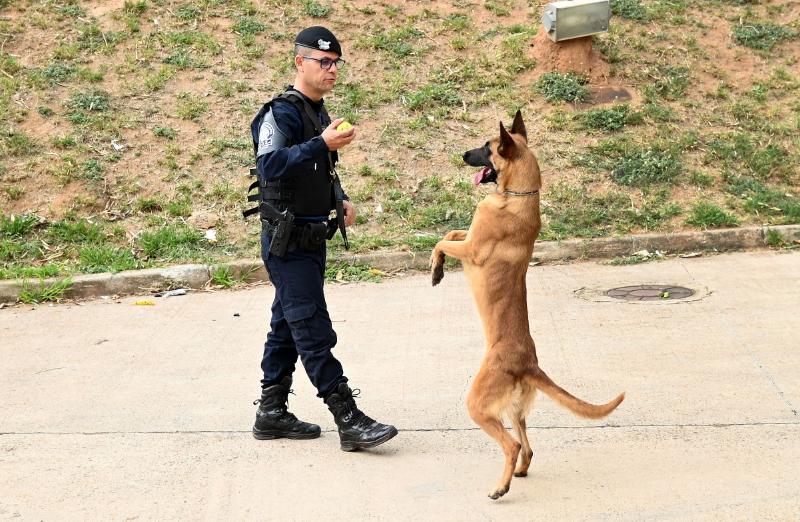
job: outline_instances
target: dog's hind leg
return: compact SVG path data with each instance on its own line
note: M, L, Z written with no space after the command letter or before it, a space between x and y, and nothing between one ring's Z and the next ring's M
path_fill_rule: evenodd
M519 477L526 477L532 460L533 453L526 432L526 420L524 416L520 416L516 419L512 418L511 420L522 446L519 456L519 463L514 473L514 476Z
M519 462L514 474L517 477L526 477L531 463L533 453L529 442L526 430L526 415L535 396L536 389L525 390L528 392L517 409L515 408L509 411L511 421L515 429L517 436L522 446L519 457Z
M477 375L467 400L468 411L471 417L483 430L500 444L503 450L505 458L504 470L499 483L489 494L490 499L498 499L509 491L511 481L521 446L506 430L501 420L499 411L503 409L503 398L492 391L508 389L510 383L500 382L506 379L492 379L487 372L482 371Z

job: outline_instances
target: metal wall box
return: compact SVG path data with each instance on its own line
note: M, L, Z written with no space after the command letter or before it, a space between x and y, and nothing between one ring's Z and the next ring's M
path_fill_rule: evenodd
M555 42L586 36L608 31L611 13L609 0L564 0L550 3L545 6L542 21L543 25L551 40Z

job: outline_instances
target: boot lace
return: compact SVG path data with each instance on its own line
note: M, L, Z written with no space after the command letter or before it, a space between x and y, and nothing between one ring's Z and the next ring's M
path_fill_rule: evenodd
M375 423L376 421L367 415L357 407L354 398L360 397L361 390L357 388L356 389L352 389L345 402L346 407L352 418L352 422L356 425L363 427L367 427Z

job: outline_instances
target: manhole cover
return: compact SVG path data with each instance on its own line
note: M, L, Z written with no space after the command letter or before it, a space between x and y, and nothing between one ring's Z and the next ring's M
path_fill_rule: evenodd
M611 298L633 301L658 301L683 299L694 295L694 290L684 287L668 285L634 285L610 289L604 293Z

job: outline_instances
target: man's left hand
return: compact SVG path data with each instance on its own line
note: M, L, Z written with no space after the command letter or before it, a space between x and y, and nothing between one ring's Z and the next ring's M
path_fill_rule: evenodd
M354 205L348 200L343 200L343 206L345 218L345 226L350 226L355 224L356 218L356 209Z

